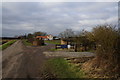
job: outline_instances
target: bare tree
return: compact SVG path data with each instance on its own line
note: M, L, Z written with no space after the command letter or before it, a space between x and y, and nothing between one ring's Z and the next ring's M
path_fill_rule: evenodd
M35 32L32 34L36 37L37 36L44 36L48 34L45 32L37 31L39 32Z
M75 35L73 30L71 29L66 29L66 30L60 33L59 35L61 38L65 38L74 37Z

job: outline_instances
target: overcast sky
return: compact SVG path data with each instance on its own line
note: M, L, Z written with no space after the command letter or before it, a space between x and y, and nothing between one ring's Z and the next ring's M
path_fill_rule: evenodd
M4 2L2 5L2 26L3 36L12 36L25 34L30 33L37 31L41 31L46 32L49 34L58 35L58 34L66 29L72 29L75 31L79 31L83 29L90 31L91 29L97 25L104 24L117 24L118 18L118 3L116 2L15 2Z

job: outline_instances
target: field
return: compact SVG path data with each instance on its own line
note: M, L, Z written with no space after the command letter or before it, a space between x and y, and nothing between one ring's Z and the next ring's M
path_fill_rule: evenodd
M3 39L3 41L1 38L0 42L0 46L1 45L9 41L11 40L7 40Z
M60 44L60 40L45 40L45 43L56 44Z
M15 40L11 40L7 42L0 46L0 50L4 50L5 49L11 45L15 42L17 41Z

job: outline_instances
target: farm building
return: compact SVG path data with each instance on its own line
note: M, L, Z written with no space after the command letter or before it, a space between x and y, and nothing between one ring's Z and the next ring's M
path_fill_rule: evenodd
M44 45L44 40L35 39L33 42L33 46L40 46Z
M66 44L68 49L73 49L75 47L74 42L73 40L69 39L61 39L61 45L65 46Z
M52 35L48 35L46 36L36 36L37 39L42 40L53 40L53 36Z
M75 42L75 40L74 42L75 38L69 38L65 39L61 39L61 45L71 45L69 46L74 47L75 51L87 51L89 49L88 46L83 45L85 44Z
M66 39L61 39L61 45L65 45L72 44L74 42L72 40Z

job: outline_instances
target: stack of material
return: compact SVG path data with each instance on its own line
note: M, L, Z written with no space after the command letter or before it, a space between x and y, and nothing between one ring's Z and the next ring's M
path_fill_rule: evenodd
M63 45L67 44L67 41L61 40L61 45Z
M44 40L34 40L33 42L33 46L40 46L44 45Z
M69 39L61 39L61 45L67 45L72 43L73 41Z

